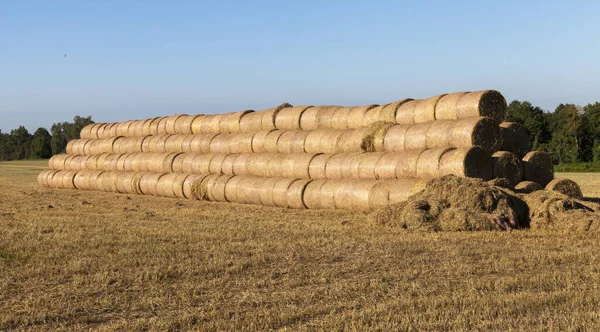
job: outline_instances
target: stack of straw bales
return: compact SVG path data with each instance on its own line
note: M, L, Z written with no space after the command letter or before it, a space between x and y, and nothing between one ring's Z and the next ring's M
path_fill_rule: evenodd
M334 106L293 106L286 103L274 108L259 111L247 110L228 114L194 115L177 114L171 116L114 123L96 123L81 129L81 138L69 142L66 153L51 157L48 170L39 174L39 183L46 187L104 191L294 208L367 210L399 202L422 189L426 180L450 174L485 179L504 178L514 187L522 191L545 187L554 179L550 157L541 152L529 152L527 132L520 124L503 122L506 116L506 101L498 91L488 90L445 94L421 100L405 99L388 104L350 107ZM558 189L564 185L551 184Z

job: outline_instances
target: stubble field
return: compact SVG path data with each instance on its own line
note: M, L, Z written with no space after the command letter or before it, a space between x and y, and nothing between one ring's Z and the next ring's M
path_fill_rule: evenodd
M600 241L597 234L523 230L510 232L436 233L413 232L371 223L367 214L335 211L305 211L71 190L49 190L37 186L36 175L48 165L41 162L0 163L0 330L20 329L177 330L379 330L402 329L437 330L505 329L592 330L600 327ZM558 174L578 181L588 199L600 197L600 176L593 174Z

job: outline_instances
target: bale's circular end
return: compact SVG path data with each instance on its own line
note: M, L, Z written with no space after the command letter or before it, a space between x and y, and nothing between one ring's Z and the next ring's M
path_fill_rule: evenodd
M548 154L538 151L531 151L525 155L522 161L523 167L524 180L528 181L532 181L538 183L543 187L547 185L554 178L553 171L553 166L551 158Z
M521 161L517 155L511 152L505 151L498 151L492 155L493 169L493 178L504 178L510 181L514 185L518 184L522 180L523 176L523 170Z
M472 146L477 146L481 148L489 154L492 154L500 149L502 145L502 136L501 131L496 122L492 119L488 117L483 117L478 119L474 125L471 137L472 141Z
M527 194L544 189L544 187L540 185L541 184L531 181L523 181L521 182L515 186L514 191L517 193L523 194Z
M583 199L583 194L579 185L575 182L571 180L567 179L560 178L556 178L550 182L546 185L545 189L555 191L576 199Z
M525 128L522 124L514 122L504 122L500 124L500 129L502 137L502 150L512 152L516 154L521 158L525 156L529 151L530 147L528 134Z
M465 94L461 97L456 106L457 118L464 118L482 116L490 117L495 120L497 124L501 122L506 118L507 112L507 104L505 99L500 92L493 90L483 90Z
M485 151L477 147L465 148L447 151L440 160L440 175L455 175L461 177L466 177L479 178L486 181L491 180L493 172L491 158Z

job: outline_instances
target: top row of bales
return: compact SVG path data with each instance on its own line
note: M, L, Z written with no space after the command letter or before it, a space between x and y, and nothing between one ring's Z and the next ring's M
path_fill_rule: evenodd
M173 134L231 133L278 129L283 130L346 129L354 129L366 126L379 121L401 124L413 124L426 123L438 120L453 120L477 117L489 117L498 124L506 118L507 106L505 98L496 90L484 90L475 92L459 92L439 95L425 99L415 100L411 98L383 105L349 106L294 106L285 103L277 107L259 111L247 110L225 114L197 115L186 115L182 114L141 120L133 120L117 123L97 123L86 126L81 131L80 136L84 139L99 139L120 136L128 137Z

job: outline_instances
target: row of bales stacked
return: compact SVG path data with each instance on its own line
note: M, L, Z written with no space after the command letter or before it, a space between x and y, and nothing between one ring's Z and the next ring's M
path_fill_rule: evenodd
M497 90L445 94L421 100L407 99L388 104L350 107L334 106L295 106L285 104L266 110L207 115L179 115L114 123L96 123L81 129L81 139L68 142L66 154L56 155L49 162L50 170L41 173L38 179L41 185L48 187L94 190L297 208L373 209L402 201L422 189L426 180L450 174L485 179L504 178L514 190L529 190L546 186L553 178L552 164L548 156L540 152L529 152L527 132L518 124L502 122L506 115L506 100Z

